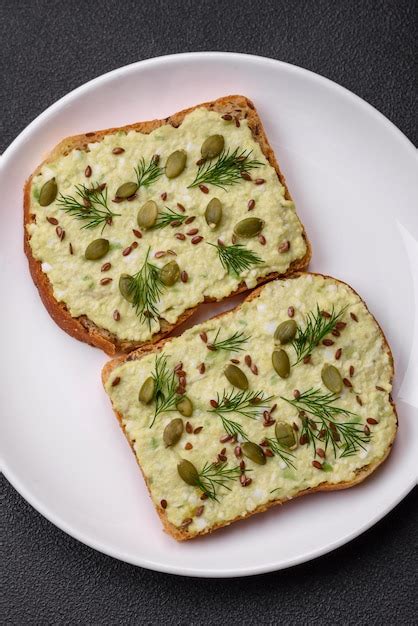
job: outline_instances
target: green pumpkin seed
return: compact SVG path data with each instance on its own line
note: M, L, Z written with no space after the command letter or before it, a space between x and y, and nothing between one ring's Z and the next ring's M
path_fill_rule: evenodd
M147 405L152 401L154 396L155 390L155 382L153 377L148 377L144 382L141 387L138 396L139 401Z
M167 178L172 179L178 177L182 173L186 166L187 154L184 150L178 150L169 155L166 162L165 171Z
M132 304L133 298L133 293L131 290L133 278L127 274L122 274L119 279L119 290L123 298Z
M51 204L55 199L57 195L58 189L55 177L48 181L42 186L39 197L39 204L42 206L47 206Z
M191 400L186 396L182 396L182 398L177 402L176 407L180 414L184 416L185 417L191 417L193 413L193 404Z
M322 381L327 388L333 393L338 394L342 391L343 386L343 382L342 378L338 369L332 365L326 364L322 367L321 375Z
M207 223L211 229L215 229L219 224L221 222L223 209L222 208L222 204L218 198L211 199L206 208L205 214L205 218Z
M297 447L297 443L294 431L291 425L285 422L277 421L275 427L275 435L280 445L285 448L292 450Z
M151 228L155 223L157 219L158 213L158 209L157 205L153 200L149 200L140 208L137 217L137 222L139 227L146 229Z
M178 475L179 474L183 481L189 485L193 486L197 485L199 478L198 472L195 466L189 461L183 459L177 466Z
M244 390L248 389L248 380L244 372L234 364L229 364L224 368L224 373L228 381L234 386L240 389Z
M234 228L234 232L236 236L243 238L251 238L256 236L260 233L264 226L264 221L258 218L247 218L237 223Z
M262 465L266 464L266 458L262 449L260 446L252 442L245 442L241 444L241 449L244 456L248 458L257 464Z
M290 371L290 363L289 358L286 352L282 349L280 350L275 350L272 355L272 363L274 368L278 375L282 378L288 378Z
M91 242L87 247L85 251L85 258L88 260L98 260L102 258L106 255L109 250L109 241L103 238L99 238Z
M287 320L278 325L274 334L274 339L283 345L288 343L292 341L296 335L297 329L297 323L293 320Z
M160 279L162 283L166 286L171 286L176 283L180 276L180 269L176 261L171 261L163 266L160 271Z
M119 187L116 192L116 197L119 198L125 199L130 197L135 194L138 188L138 184L135 182L126 182Z
M211 159L219 155L223 151L224 147L224 136L216 134L208 137L203 143L201 147L201 152L202 158L207 159Z
M183 422L181 418L175 418L166 426L163 432L163 440L166 447L170 447L175 445L180 439L184 429Z

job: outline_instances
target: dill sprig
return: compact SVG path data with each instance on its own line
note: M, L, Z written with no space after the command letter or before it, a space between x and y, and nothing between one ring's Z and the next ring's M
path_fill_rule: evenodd
M268 446L272 451L276 455L288 466L286 467L291 467L295 469L295 465L293 464L292 459L294 458L294 454L283 448L280 444L277 438L265 438L265 440L268 444Z
M229 491L231 490L227 483L235 480L240 477L241 471L239 466L233 467L227 467L225 463L216 463L205 463L204 467L198 473L198 477L196 484L208 498L213 500L218 501L217 490L218 487L223 487Z
M107 187L96 183L92 188L88 188L84 184L76 185L76 197L69 195L64 195L60 193L57 203L58 207L73 217L78 220L85 221L81 229L92 229L102 225L102 233L106 225L111 224L113 217L121 215L114 213L109 209L107 201Z
M224 390L221 396L217 394L216 405L208 411L217 415L221 420L224 429L226 433L232 436L240 436L244 440L248 440L248 437L240 424L229 417L232 412L251 419L256 419L257 417L266 406L273 396L265 396L264 392L260 391L237 391L233 389L229 391Z
M188 219L188 215L183 213L179 213L169 207L165 207L166 210L158 213L157 219L155 223L151 228L154 229L158 229L163 228L170 225L176 225L180 226L182 224Z
M149 427L151 428L154 424L156 417L162 413L165 412L174 410L176 404L180 398L176 391L177 387L177 383L174 370L170 371L167 364L167 356L163 354L156 357L155 362L155 368L152 376L155 386L154 396L155 400L155 410L153 419Z
M206 243L216 248L220 260L225 270L230 274L238 275L243 271L251 268L252 266L261 264L263 261L257 254L246 248L241 244L236 244L228 246L217 244Z
M208 342L207 346L209 350L214 351L218 351L222 350L232 352L238 352L243 350L242 345L248 341L249 337L244 336L244 332L235 332L229 337L218 342L218 337L220 332L219 328L214 339L212 342Z
M298 325L296 335L292 343L296 353L297 359L292 365L298 364L305 357L309 355L325 336L333 330L345 311L346 306L337 313L333 308L329 318L323 316L317 304L317 310L309 312L307 316L304 330Z
M366 434L359 423L353 420L359 419L358 415L334 404L339 397L337 394L329 393L324 394L318 389L310 388L309 390L301 394L298 399L281 398L299 410L302 421L301 437L305 436L307 443L313 447L316 454L316 442L324 443L326 450L330 443L336 458L338 450L341 458L350 456L356 453L359 448L365 449L364 444L370 442L370 436ZM352 421L339 422L335 420L340 416L351 418ZM307 417L306 413L311 414L315 419Z
M131 281L129 285L128 292L132 300L132 305L135 309L136 313L142 322L147 321L150 330L151 328L151 320L158 318L158 311L157 304L164 289L160 276L160 269L148 261L150 249L149 247L144 262L141 268L136 274L131 277Z
M163 168L159 167L159 155L154 155L147 164L144 158L142 157L138 165L135 169L135 175L136 173L138 187L147 187L154 183L163 173Z
M237 148L232 153L228 150L222 152L218 157L216 161L206 160L199 166L195 179L189 186L189 188L195 187L201 184L211 184L221 189L225 190L226 186L231 186L243 180L241 173L250 171L264 164L256 159L250 160L251 150L248 151Z

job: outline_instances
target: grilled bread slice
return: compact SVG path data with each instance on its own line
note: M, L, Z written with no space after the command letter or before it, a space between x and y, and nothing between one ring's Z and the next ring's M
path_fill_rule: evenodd
M382 463L389 453L397 431L397 416L391 393L394 370L391 351L378 324L356 292L342 281L317 274L302 273L283 279L278 279L254 290L238 308L187 330L182 336L161 341L110 361L103 369L102 379L119 422L135 454L155 507L167 532L179 541L203 535L298 496L317 491L343 489L360 483Z
M101 348L111 355L159 340L190 316L200 302L221 300L279 276L307 268L310 258L310 246L253 103L243 96L229 96L182 111L167 118L70 137L61 142L28 179L24 192L25 249L33 279L48 311L61 328L76 338Z

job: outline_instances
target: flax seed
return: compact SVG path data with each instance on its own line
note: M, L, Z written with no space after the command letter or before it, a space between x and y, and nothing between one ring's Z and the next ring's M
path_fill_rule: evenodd
M180 278L183 283L187 283L188 281L188 276L187 272L183 270L180 275Z
M352 384L349 379L345 378L343 378L343 382L346 387L348 388L352 388Z
M101 268L101 272L105 272L109 270L111 267L111 263L109 262L107 262L103 264Z
M373 425L379 424L378 423L378 421L376 419L372 418L367 418L367 420L366 420L368 424Z
M114 387L117 386L120 382L121 378L120 377L116 377L112 382L112 385L110 386Z
M295 310L293 306L290 306L287 311L287 313L289 318L293 318L294 316Z
M203 426L199 426L195 428L193 432L196 435L200 433L203 429Z
M206 372L205 371L206 368L204 363L202 363L198 366L198 370L201 375L202 375Z
M208 187L202 184L200 184L199 186L199 190L200 189L202 193L208 194L209 192L209 191Z
M120 315L119 311L117 310L116 309L113 313L113 319L116 321L120 321L121 316Z
M290 243L288 240L279 245L278 250L280 253L284 253L288 251L290 248Z
M349 369L349 373L350 377L353 377L355 371L353 366L351 365Z
M52 225L58 225L58 223L59 223L57 219L53 217L48 217L46 218L48 222Z
M187 442L184 447L185 450L191 450L193 447L193 445L189 442Z
M134 231L132 231L136 238L137 237L138 239L142 238L142 234L139 230L135 229L132 230Z
M129 246L125 248L122 253L123 256L127 256L132 252L132 248L133 247Z
M115 155L119 155L125 152L125 150L121 147L115 147L112 151L113 154Z
M241 448L239 445L234 448L234 453L237 458L240 458L242 454Z
M104 286L110 284L112 282L112 278L108 277L106 277L100 280L100 285Z
M259 178L255 180L255 184L257 185L261 185L265 183L266 182L265 179L261 178Z
M193 237L192 236L191 243L194 245L196 245L200 243L203 239L203 237L198 235Z
M241 171L240 174L243 179L247 181L251 181L252 179L251 175L247 172L245 171Z
M183 233L176 233L175 236L176 239L183 241L187 238L186 237Z
M340 348L338 348L335 353L335 359L338 360L340 359L342 353L342 349Z
M324 469L322 468L322 464L318 461L314 460L313 462L312 460L312 466L319 470L320 470Z
M86 168L84 173L86 178L92 177L91 176L92 172L92 168L88 165Z
M186 422L186 424L185 429L188 434L191 434L193 432L193 428L190 422Z
M357 318L356 314L355 314L351 312L350 314L350 318L351 317L353 321L358 322L358 318Z
M250 211L254 209L255 207L255 201L254 199L250 199L247 204L248 211Z
M186 232L186 235L191 236L196 235L199 231L199 229L195 228L194 228L190 229L190 230Z
M323 345L326 346L330 346L334 345L335 342L329 339L324 339L322 342Z

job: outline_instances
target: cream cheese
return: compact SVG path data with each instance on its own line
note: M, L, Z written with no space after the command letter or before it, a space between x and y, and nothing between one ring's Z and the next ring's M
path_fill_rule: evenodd
M149 484L151 496L157 507L163 498L168 504L166 511L169 522L179 527L185 519L194 518L188 529L191 534L201 531L202 523L193 513L199 505L204 504L203 517L208 527L239 517L275 499L290 499L302 490L316 487L324 481L334 484L353 481L361 468L376 463L384 457L396 431L396 414L390 401L392 366L380 329L360 299L348 286L333 279L303 274L301 278L270 282L262 290L260 296L219 319L208 320L166 343L163 351L171 368L181 361L187 376L187 395L194 403L194 414L189 420L193 427L204 426L199 434L184 433L175 447L165 448L162 438L164 427L175 417L181 417L177 411L162 413L151 428L155 404L145 406L138 401L138 392L143 382L154 370L155 354L149 354L138 360L128 361L114 369L105 387L115 409L123 416L122 421ZM298 411L280 397L292 399L295 388L302 393L312 388L328 393L321 379L321 370L325 362L334 365L352 384L351 388L345 386L336 404L356 415L352 417L364 428L369 417L379 422L370 426L371 440L351 456L335 458L330 444L326 452L327 471L318 470L311 464L314 459L323 462L320 457L314 455L312 446L299 444L293 455L293 467L289 467L278 457L269 458L263 467L245 459L252 483L243 488L238 480L228 483L230 490L219 488L219 501L190 501L191 494L199 495L199 491L183 482L176 471L180 459L190 460L199 471L206 462L215 461L219 452L225 447L229 468L240 463L234 454L235 443L221 443L220 438L225 434L219 417L209 412L211 399L233 389L222 372L230 358L237 358L249 381L249 388L275 397L270 402L278 405L272 417L301 426ZM283 380L274 371L271 361L276 326L288 318L288 307L295 306L294 320L303 327L308 313L318 306L322 310L340 310L347 306L342 319L348 324L338 337L329 336L335 345L315 347L309 364L300 363L292 368L289 378ZM242 330L250 338L241 353L210 352L199 335L205 331L211 341L220 327L220 340ZM274 425L265 427L260 419L254 420L233 413L233 419L240 424L251 441L258 443L265 437L274 437ZM257 376L244 364L245 354L250 354L259 371ZM293 346L285 346L292 363L295 355ZM205 363L205 373L200 375L197 365ZM116 377L120 377L119 385L111 386ZM341 347L341 356L336 360L335 353ZM341 415L336 421L350 421ZM190 451L185 448L186 444L192 444ZM350 367L355 369L350 377Z
M73 317L85 315L99 327L106 329L122 340L146 341L152 337L148 325L140 321L133 307L120 295L118 283L121 273L134 274L139 270L150 246L150 258L159 268L173 258L188 275L188 283L179 282L165 290L158 305L160 317L173 324L187 308L196 306L206 297L221 299L232 293L243 280L249 288L255 286L257 278L273 272L284 273L293 261L306 255L306 245L293 203L285 199L285 190L251 133L246 120L242 120L239 128L223 120L219 114L200 108L188 114L178 129L164 124L147 135L136 131L119 131L104 137L100 142L88 144L88 151L74 150L43 166L32 182L29 211L35 215L35 222L27 226L33 256L42 263L43 271L47 271L56 298L66 304ZM245 180L224 190L208 184L210 194L205 194L197 187L188 189L196 174L201 145L208 136L216 133L224 135L226 149L232 151L236 148L252 151L251 158L263 162L252 177L266 179L260 186ZM82 229L83 222L76 220L59 208L56 201L44 208L38 202L40 189L52 176L56 179L59 194L75 196L75 185L107 183L109 208L120 215L100 234L101 228ZM258 217L265 221L263 233L267 242L263 246L257 238L239 241L263 259L262 264L242 272L240 278L229 275L220 263L216 249L206 243L216 243L218 238L230 245L234 224L249 216ZM118 187L126 181L135 181L134 169L143 157L147 163L155 153L159 154L163 165L170 154L179 148L187 151L187 169L177 178L169 180L164 174L148 188L140 188L134 201L112 202ZM187 214L196 218L191 226L144 231L142 239L136 239L132 229L137 229L137 211L148 200L155 200L160 210L169 207L175 210L178 202L184 206ZM101 236L110 240L110 251L101 261L88 261L83 257L87 244ZM214 232L206 224L204 213L209 200L217 196L223 204L223 220ZM194 246L189 235L184 242L173 237L177 233L186 233L196 227L204 240ZM61 241L47 217L56 218L66 237ZM176 257L154 258L155 252L169 250L176 252ZM290 241L290 249L283 254L277 250L283 241ZM121 254L135 240L139 246L127 256ZM111 262L111 269L105 273L101 272L103 262ZM247 205L250 199L255 200L255 208L249 213ZM111 151L116 147L124 148L123 154L116 155ZM84 171L88 165L92 170L91 178L86 178ZM113 279L106 286L99 283L104 277ZM119 310L121 320L115 321L112 313ZM152 333L158 332L160 324L152 323ZM163 193L167 194L166 200L160 200ZM68 249L71 242L73 254Z

